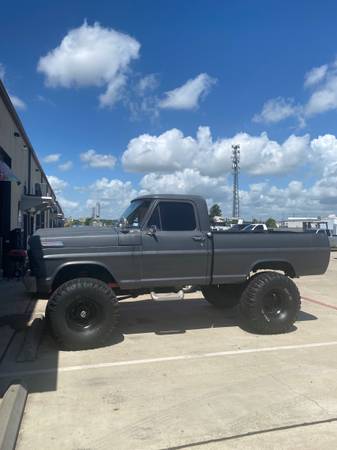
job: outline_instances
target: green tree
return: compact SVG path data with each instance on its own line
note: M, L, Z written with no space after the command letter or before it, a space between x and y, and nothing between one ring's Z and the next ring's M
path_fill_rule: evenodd
M277 227L276 220L272 218L268 218L268 220L266 222L266 226L269 228L275 228Z
M221 216L222 214L222 212L220 206L217 204L215 204L211 206L209 214L210 218L214 218L216 216Z
M88 217L85 219L84 225L89 226L92 224L92 218Z

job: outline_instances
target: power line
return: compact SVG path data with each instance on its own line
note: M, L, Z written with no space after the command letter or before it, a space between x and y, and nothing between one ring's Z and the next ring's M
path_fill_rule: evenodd
M238 218L240 217L240 213L239 206L240 208L239 199L239 181L240 159L240 145L236 144L237 145L232 145L232 158L233 180L233 200L232 217L234 218Z

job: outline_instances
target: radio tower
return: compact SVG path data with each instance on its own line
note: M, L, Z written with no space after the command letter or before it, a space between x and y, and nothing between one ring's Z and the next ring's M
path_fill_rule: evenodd
M232 145L232 154L233 182L233 202L232 217L234 218L238 218L240 217L239 208L239 176L240 164L239 166L240 160L240 145Z

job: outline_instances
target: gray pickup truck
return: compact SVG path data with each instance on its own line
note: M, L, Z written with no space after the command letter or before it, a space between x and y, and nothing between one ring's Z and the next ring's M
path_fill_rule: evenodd
M116 307L119 299L151 292L174 292L187 285L198 285L206 301L218 308L232 307L239 303L240 319L247 329L260 333L282 333L290 329L295 321L300 308L300 294L291 278L308 275L317 275L325 272L329 263L330 251L328 237L324 233L313 234L288 232L272 230L258 233L242 232L211 231L206 201L198 196L163 195L140 196L133 200L121 218L119 226L114 228L100 227L89 227L42 229L31 237L28 250L30 268L25 278L29 290L49 297L46 314L52 333L63 348L80 349L104 345L116 326Z

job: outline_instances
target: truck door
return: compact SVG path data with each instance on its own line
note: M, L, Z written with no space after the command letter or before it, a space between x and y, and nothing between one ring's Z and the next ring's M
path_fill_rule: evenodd
M201 232L195 205L190 201L160 200L155 204L152 214L142 231L141 286L181 286L187 284L207 284L208 264L210 260L211 242L205 232Z
M113 268L113 272L119 281L120 287L125 288L136 288L140 287L141 273L141 250L142 236L141 227L149 210L151 204L151 200L143 199L137 199L131 203L123 215L123 219L126 223L126 226L121 228L118 234L118 263L116 264L112 258L111 265ZM113 259L114 254L112 254Z

